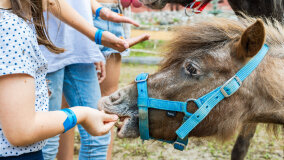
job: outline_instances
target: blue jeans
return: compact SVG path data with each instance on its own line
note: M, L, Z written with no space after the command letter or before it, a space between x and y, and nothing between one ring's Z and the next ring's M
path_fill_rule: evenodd
M50 82L49 83L49 89L51 93L49 105L49 111L61 110L62 93L64 93L66 100L70 107L79 106L86 106L94 108L97 108L97 103L101 96L100 87L98 81L96 69L94 64L87 64L73 64L55 72L47 74L47 78ZM79 155L79 160L105 160L109 142L110 144L110 134L103 136L94 137L87 133L83 127L78 124L78 127L81 139L81 145ZM43 149L44 160L54 160L58 151L59 141L59 135L54 137L47 140L47 144Z

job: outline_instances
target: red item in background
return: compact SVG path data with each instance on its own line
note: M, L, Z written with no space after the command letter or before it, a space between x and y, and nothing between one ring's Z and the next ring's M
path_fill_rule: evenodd
M122 8L126 8L130 6L132 1L130 0L122 0L120 1L122 6L124 7Z
M196 2L196 0L192 1L194 2L191 2L195 4L191 7L194 8L195 8L199 6L201 2Z
M138 0L132 0L132 3L133 7L138 8L142 7L143 4Z
M210 0L208 0L204 2L198 9L201 13L207 5L212 1Z
M204 9L211 1L212 0L207 0L201 4L201 1L199 0L193 0L193 2L189 5L187 5L191 7L189 8L192 9L195 14L197 14L201 13Z

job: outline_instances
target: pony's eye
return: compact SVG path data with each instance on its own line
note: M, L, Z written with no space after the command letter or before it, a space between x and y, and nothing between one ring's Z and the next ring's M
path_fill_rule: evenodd
M193 75L196 74L197 74L197 70L192 64L188 64L186 67L186 69L189 73Z
M190 75L195 75L199 74L199 70L197 66L194 64L189 62L189 63L186 64L185 67L186 72Z

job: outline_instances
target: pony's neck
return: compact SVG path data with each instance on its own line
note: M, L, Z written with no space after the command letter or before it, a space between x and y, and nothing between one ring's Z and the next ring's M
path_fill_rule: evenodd
M259 89L263 91L262 93L266 94L268 94L263 96L267 97L271 97L273 100L274 101L279 102L283 104L284 102L284 69L283 71L284 65L284 59L272 56L268 56L270 57L267 57L265 62L264 64L259 71L257 78L260 82L260 84Z

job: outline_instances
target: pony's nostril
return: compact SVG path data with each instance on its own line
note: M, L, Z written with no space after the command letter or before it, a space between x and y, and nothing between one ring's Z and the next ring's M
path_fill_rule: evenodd
M122 97L120 93L118 93L110 96L110 100L113 105L117 105L118 104L122 101Z
M116 96L111 96L110 98L111 102L114 102L118 100L119 98L119 96L115 95Z

